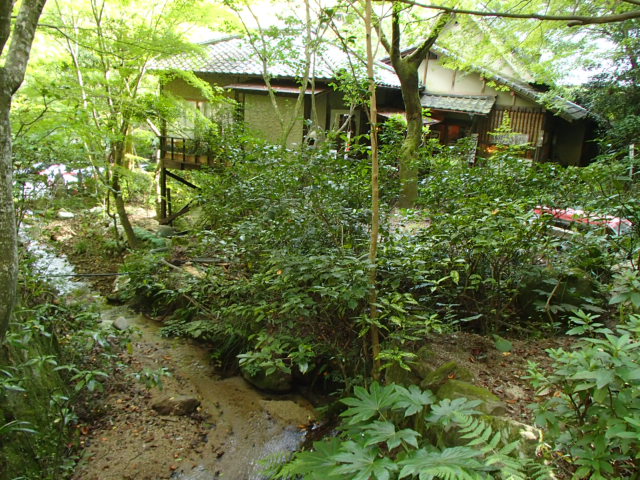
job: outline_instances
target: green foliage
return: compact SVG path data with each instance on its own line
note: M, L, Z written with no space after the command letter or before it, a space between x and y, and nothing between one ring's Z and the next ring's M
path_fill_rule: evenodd
M585 85L578 92L581 101L600 117L600 145L608 156L620 158L627 154L629 144L636 143L640 130L640 88L638 87L640 78L637 66L637 59L640 53L640 40L637 34L639 23L637 19L619 22L606 25L599 33L606 38L610 46L607 50L607 58L601 62L609 66L598 73ZM599 67L595 64L594 69Z
M16 315L20 323L14 323L6 339L6 356L0 369L0 449L3 458L0 478L59 479L70 473L75 462L75 450L77 446L77 426L91 409L78 408L79 404L95 400L104 387L104 383L112 371L115 362L113 349L119 340L101 330L97 315L84 312L76 306L42 304L31 310L19 310Z
M349 408L341 414L343 418L338 436L314 443L312 450L299 452L290 463L282 468L277 478L389 480L393 479L414 478L422 480L449 479L514 479L548 478L550 471L534 458L523 458L519 450L520 441L509 441L505 432L497 431L481 417L475 408L480 401L469 401L464 398L438 401L430 391L422 391L416 386L407 388L393 384L384 387L375 382L367 389L358 386L354 390L355 396L342 399Z
M254 349L250 352L237 355L239 362L251 375L260 372L270 375L279 370L285 373L292 373L293 367L303 375L314 367L313 362L315 355L312 345L300 338L296 338L286 335L275 337L266 335L263 331L256 335L249 338L250 341L256 341Z
M634 478L640 467L637 454L640 448L640 341L640 317L630 314L625 322L617 326L614 331L595 321L597 316L581 313L573 319L577 326L567 333L574 334L590 334L588 338L582 338L569 352L562 349L547 350L554 363L552 373L546 373L532 364L530 370L530 378L544 400L532 406L536 415L536 422L547 431L547 439L574 472L574 478Z
M359 336L367 326L359 323L367 300L367 228L368 212L363 206L367 201L368 166L362 161L334 157L326 150L309 150L301 154L268 147L245 145L233 168L219 170L214 174L201 175L197 182L202 186L202 213L200 221L204 227L188 255L216 259L215 263L208 265L206 278L182 275L163 264L160 256L138 254L128 257L124 270L132 273L126 296L158 313L174 312L171 322L163 330L166 334L187 336L213 342L218 346L217 357L228 366L237 354L248 368L291 370L309 374L324 364L329 376L346 377L345 373L362 367ZM389 298L385 302L401 304L408 301ZM424 333L430 324L423 322L419 326Z
M172 375L168 368L164 367L161 367L157 369L144 368L143 371L135 372L131 375L135 380L143 384L148 389L154 388L163 389L163 377L167 377Z
M109 378L113 378L119 366L118 357L120 346L128 341L126 334L102 326L98 312L90 306L56 299L54 293L31 268L31 256L25 255L21 267L20 287L21 297L20 306L0 352L0 479L55 480L68 477L72 472L79 444L79 427L81 423L89 422L99 407L102 393Z
M424 209L414 220L418 225L383 246L386 250L381 256L381 268L403 275L388 277L390 288L412 291L422 306L431 305L434 312L441 312L445 321L463 322L491 331L517 316L556 328L559 321L566 321L568 315L578 307L602 312L605 307L604 293L617 265L637 252L638 235L609 235L598 229L577 229L561 238L552 232L553 220L551 216L536 217L532 211L538 204L561 208L571 207L635 220L636 185L625 180L623 165L598 163L585 168L565 168L550 164L530 164L524 160L501 154L500 159L490 158L485 165L470 167L460 152L455 148L431 157L429 176L422 187L420 202Z

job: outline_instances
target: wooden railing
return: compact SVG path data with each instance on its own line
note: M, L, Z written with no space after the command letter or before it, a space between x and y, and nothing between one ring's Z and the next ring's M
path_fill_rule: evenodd
M182 138L180 137L160 136L160 155L165 168L170 169L198 169L204 166L214 166L218 163L212 154L209 144L202 140Z

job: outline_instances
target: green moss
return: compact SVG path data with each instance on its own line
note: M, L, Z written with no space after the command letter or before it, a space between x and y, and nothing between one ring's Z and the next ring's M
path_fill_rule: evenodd
M451 379L455 379L467 382L472 382L474 379L470 371L459 365L453 360L442 365L426 375L420 385L424 389L436 390L443 384Z
M436 394L439 399L449 399L466 398L469 400L479 400L483 403L477 408L481 411L487 414L495 416L501 416L507 413L505 404L495 395L487 389L461 380L449 380L438 389Z

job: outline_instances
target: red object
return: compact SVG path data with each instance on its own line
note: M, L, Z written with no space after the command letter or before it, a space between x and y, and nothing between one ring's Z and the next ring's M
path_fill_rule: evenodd
M630 233L633 228L633 223L627 219L606 215L599 215L592 212L586 212L582 210L569 208L565 209L560 209L543 206L538 206L533 210L539 217L544 214L551 215L560 223L567 226L576 223L596 226L597 227L605 227L615 234L620 235Z

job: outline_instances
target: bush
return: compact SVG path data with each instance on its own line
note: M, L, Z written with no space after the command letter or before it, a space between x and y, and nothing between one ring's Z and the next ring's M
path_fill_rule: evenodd
M354 396L341 400L349 408L342 413L343 420L337 437L315 442L311 451L298 452L290 463L282 468L276 478L303 478L311 480L348 479L353 480L418 478L423 480L438 479L523 479L548 478L548 468L532 459L521 456L520 440L511 441L506 433L495 429L481 417L477 407L480 400L470 401L463 398L438 400L432 392L420 390L416 385L407 388L393 384L385 386L374 383L368 389L356 387Z
M545 397L544 401L531 405L536 415L536 423L547 430L547 440L574 472L574 478L601 478L608 479L635 478L640 468L640 384L640 315L630 315L625 323L617 326L614 331L596 322L597 316L579 312L573 319L576 326L567 333L574 335L590 335L580 340L569 352L562 349L547 350L554 362L552 373L547 374L535 365L530 365L530 377L539 394Z
M52 293L27 270L25 261L22 265L23 307L16 311L16 320L11 325L0 355L0 479L55 480L67 477L73 471L79 439L79 423L88 421L108 377L113 374L116 365L115 350L121 339L115 337L115 332L103 330L98 314L82 306L51 303Z

